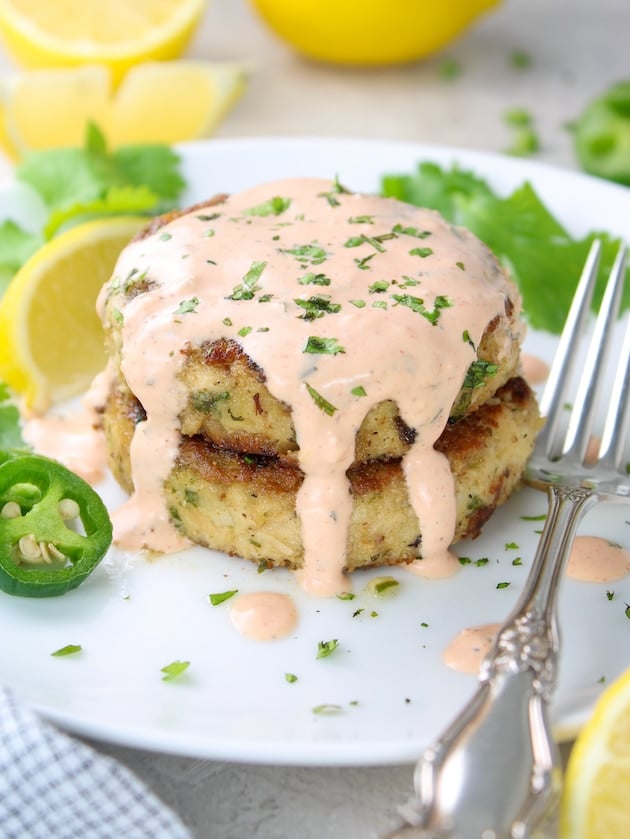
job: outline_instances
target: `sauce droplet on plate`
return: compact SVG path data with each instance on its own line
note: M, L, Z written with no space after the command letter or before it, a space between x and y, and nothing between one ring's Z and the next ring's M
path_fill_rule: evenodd
M298 616L295 604L289 596L284 594L268 592L257 592L240 595L230 606L230 618L237 631L246 638L259 641L266 641L273 640L287 636L292 632L297 624Z
M611 582L621 579L630 573L630 552L619 545L610 542L604 538L591 536L578 536L575 540L569 558L567 568L567 576L575 580L590 582Z

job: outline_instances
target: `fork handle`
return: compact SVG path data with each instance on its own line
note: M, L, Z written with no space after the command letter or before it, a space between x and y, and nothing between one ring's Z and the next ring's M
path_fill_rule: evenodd
M401 812L406 822L388 839L479 839L483 836L498 839L520 839L527 836L556 800L561 777L560 762L549 726L548 706L555 687L559 640L556 618L557 593L578 524L585 512L597 502L597 494L586 488L572 489L553 484L548 491L549 509L545 525L524 591L497 636L480 669L478 690L433 746L427 749L416 766L414 780L415 796Z

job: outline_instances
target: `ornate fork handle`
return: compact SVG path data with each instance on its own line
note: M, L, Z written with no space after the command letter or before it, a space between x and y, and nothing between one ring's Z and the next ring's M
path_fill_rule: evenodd
M559 641L556 618L557 594L578 523L599 498L592 489L551 486L548 491L549 507L547 519L525 588L513 611L500 630L480 669L479 687L468 704L433 746L426 750L416 766L414 781L416 795L403 811L406 825L390 835L390 839L524 839L555 802L560 785L560 763L550 730L547 708L555 687Z

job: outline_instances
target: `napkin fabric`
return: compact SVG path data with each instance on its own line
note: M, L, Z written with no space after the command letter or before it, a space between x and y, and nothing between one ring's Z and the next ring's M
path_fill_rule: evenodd
M64 734L19 703L10 691L0 688L0 839L134 839L190 839L190 833L174 813L165 805L132 773L115 760L99 754L88 746Z

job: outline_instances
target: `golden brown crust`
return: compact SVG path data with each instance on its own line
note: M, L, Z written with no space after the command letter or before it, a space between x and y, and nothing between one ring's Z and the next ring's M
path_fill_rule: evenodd
M264 564L300 567L302 560L300 525L295 510L296 494L304 478L298 466L284 458L245 454L220 448L198 436L181 440L177 461L165 485L168 506L175 524L193 541ZM534 395L523 380L515 377L485 405L462 421L449 424L435 447L448 458L456 486L457 520L455 541L478 535L482 525L515 488L532 448L540 422ZM421 532L409 500L400 458L353 464L348 473L353 508L347 547L347 569L405 562L421 557ZM128 448L135 422L141 415L131 394L118 392L108 401L106 421L112 471L124 487L131 488Z

